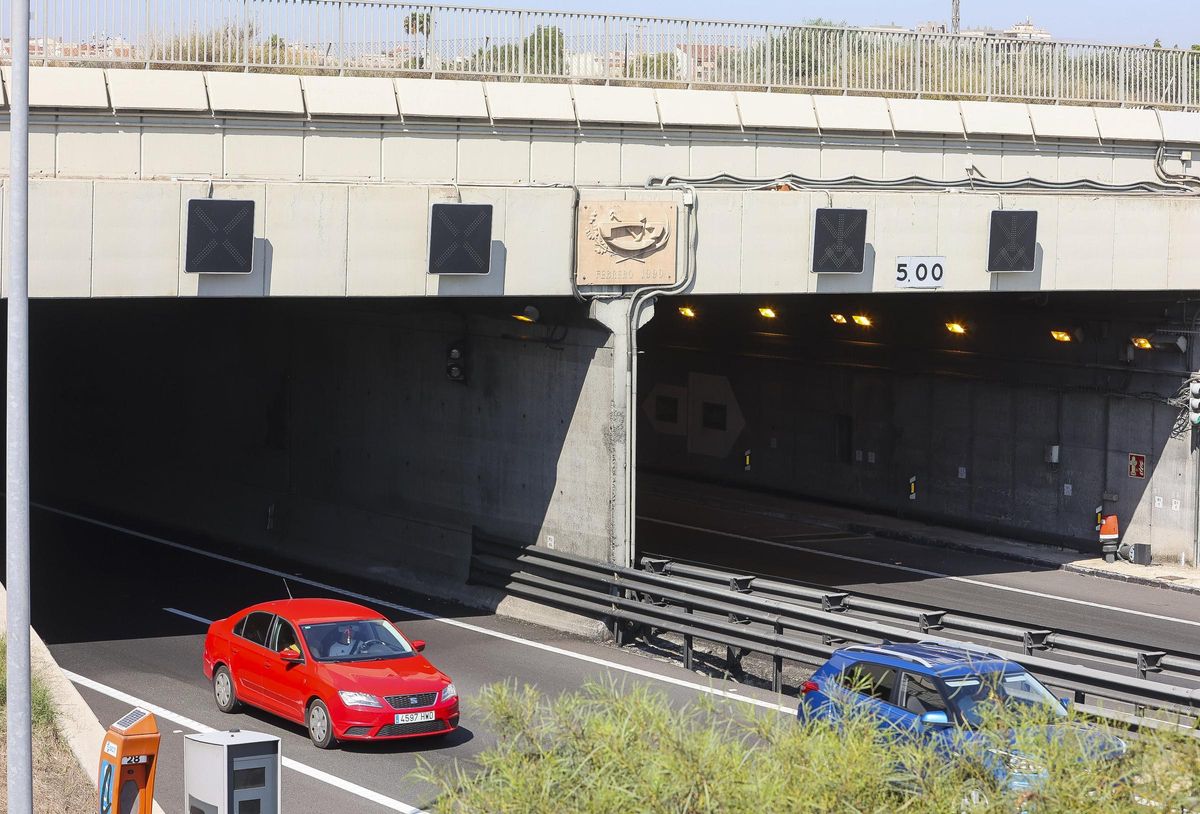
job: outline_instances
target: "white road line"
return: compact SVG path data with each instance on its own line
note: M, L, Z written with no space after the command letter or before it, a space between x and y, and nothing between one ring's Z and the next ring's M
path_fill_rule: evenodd
M187 612L170 607L166 607L162 609L169 613L194 621L207 625L213 621Z
M551 645L522 638L459 620L439 616L433 613L402 605L314 580L177 542L42 504L33 503L39 509L190 553L314 587L354 599L393 609L411 615L579 661L689 689L698 692L788 714L795 714L795 705L785 705L746 696L736 692L720 689L583 654Z
M402 814L427 814L424 811L308 765L287 757L282 757L283 766L321 782ZM200 733L216 732L214 728L96 681L64 669L63 674L74 683L119 701L148 710L156 716Z
M705 528L649 517L639 517L640 520L653 523L796 551L824 557L833 558L936 578L941 578L967 584L1110 611L1124 615L1132 615L1191 626L1200 627L1200 622L1098 603L1009 586L971 578L951 575L939 572L790 544L729 532Z

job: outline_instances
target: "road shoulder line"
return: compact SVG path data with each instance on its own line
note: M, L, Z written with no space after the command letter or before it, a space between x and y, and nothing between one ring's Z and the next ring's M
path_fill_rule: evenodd
M428 814L422 810L285 756L281 759L283 766L306 776L402 814ZM113 699L145 709L158 717L199 733L209 733L219 731L212 727L94 680L67 670L61 671L70 681Z

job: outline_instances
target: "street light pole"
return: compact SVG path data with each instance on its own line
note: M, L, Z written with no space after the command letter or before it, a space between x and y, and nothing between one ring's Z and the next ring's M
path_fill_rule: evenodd
M9 223L10 251L7 318L6 549L7 627L7 758L8 810L11 814L32 814L33 806L30 641L29 426L28 392L29 376L28 287L28 111L29 67L29 0L12 0L11 21L10 192Z

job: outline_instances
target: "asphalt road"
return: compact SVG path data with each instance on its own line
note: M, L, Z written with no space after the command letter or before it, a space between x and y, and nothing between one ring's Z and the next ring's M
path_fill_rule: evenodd
M705 499L704 487L697 486L695 496L687 499L648 492L639 495L638 550L705 563L739 572L776 576L857 593L938 608L988 614L1008 621L1200 654L1200 598L1192 594L1034 566L990 556L863 535L844 534L825 522L792 520L734 508Z
M436 771L470 763L496 739L473 703L482 686L508 679L533 684L550 695L576 689L590 680L654 686L678 704L713 693L769 707L777 701L770 693L703 677L641 655L420 595L373 585L369 582L307 571L290 580L296 596L348 596L375 607L397 621L411 637L428 640L427 657L453 677L463 696L463 728L447 739L349 746L329 753L314 749L302 729L255 712L226 717L217 711L200 665L205 620L225 616L247 605L285 595L281 573L294 573L285 562L269 562L256 555L215 554L211 543L172 536L156 540L39 510L34 515L34 623L63 667L78 677L82 692L104 724L119 718L135 702L162 707L163 746L157 798L171 811L182 797L182 736L201 727L251 729L279 735L290 763L284 774L285 811L419 811L433 805L435 788L412 774L423 759ZM899 600L975 612L1200 653L1200 602L1187 594L1028 566L990 557L875 538L832 534L828 525L780 519L695 500L644 496L640 503L639 548Z
M509 679L532 684L551 695L577 689L592 680L652 686L680 704L705 694L728 693L735 705L752 698L769 707L775 699L770 693L713 680L631 652L410 593L372 588L358 581L310 573L290 582L295 596L346 596L337 587L376 598L364 601L396 620L409 636L428 640L427 657L454 679L463 697L463 728L445 739L354 745L325 753L311 746L302 728L254 712L225 716L216 709L200 663L205 625L196 619L220 618L252 603L285 595L282 578L266 571L277 564L216 557L36 510L33 528L34 623L62 667L80 678L81 691L104 725L118 719L136 701L158 705L171 716L159 720L164 733L156 796L168 811L181 810L183 737L198 727L251 729L280 736L285 758L298 762L284 771L284 810L295 812L365 812L425 809L433 803L434 787L412 775L422 757L436 770L447 770L457 762L468 764L496 740L473 703L482 686Z

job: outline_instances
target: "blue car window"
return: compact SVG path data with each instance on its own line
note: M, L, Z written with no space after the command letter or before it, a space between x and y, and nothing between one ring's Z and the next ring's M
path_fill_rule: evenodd
M883 702L890 702L896 679L896 671L892 668L867 662L860 662L849 666L839 675L839 682L846 688Z
M947 711L948 707L946 702L932 678L910 673L903 673L900 686L899 705L907 711L916 715L921 715L927 712L936 711Z
M1027 673L997 673L946 680L950 700L962 719L969 725L977 725L981 723L987 708L994 706L1042 710L1051 716L1061 716L1066 714L1059 701L1035 678Z

